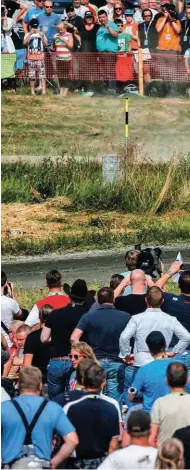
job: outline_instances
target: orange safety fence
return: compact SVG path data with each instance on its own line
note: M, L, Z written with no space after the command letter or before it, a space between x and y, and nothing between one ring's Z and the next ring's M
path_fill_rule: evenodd
M91 82L98 81L109 81L114 80L124 82L138 80L138 53L93 53L73 52L71 62L65 67L57 67L57 61L54 53L45 52L45 64L46 78L50 79L56 77L64 79L87 81ZM182 55L159 53L144 54L143 62L148 68L152 79L158 79L166 81L180 82L183 83L190 82L190 74L187 74L185 67L185 59ZM10 69L9 63L13 54L8 54L2 53L2 77L6 77L6 68ZM17 66L16 67L17 72L22 69L22 77L28 77L28 62L24 60L22 68Z

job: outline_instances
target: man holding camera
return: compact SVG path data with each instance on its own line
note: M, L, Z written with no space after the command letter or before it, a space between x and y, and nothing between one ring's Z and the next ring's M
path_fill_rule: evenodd
M180 38L181 26L180 22L177 18L177 14L173 5L167 3L162 6L164 17L158 19L156 25L156 29L159 35L158 44L158 50L162 50L166 53L174 53L180 52Z
M19 318L22 314L22 312L18 304L14 298L13 289L13 285L12 283L7 281L7 277L5 273L1 270L1 328L2 332L7 340L8 346L12 346L12 342L10 341L9 334L9 327L13 319L13 317L15 317Z

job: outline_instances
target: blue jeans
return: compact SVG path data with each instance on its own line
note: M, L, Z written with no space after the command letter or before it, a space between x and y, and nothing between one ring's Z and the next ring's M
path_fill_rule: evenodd
M107 374L106 381L106 394L112 398L116 399L121 407L122 403L122 399L124 387L124 381L125 367L123 363L113 361L105 358L100 361L100 365L105 369Z
M134 380L136 374L139 368L132 365L127 365L125 368L125 374L124 387L123 400L124 402L128 407L129 408L133 407L136 403L134 401L134 404L129 401L128 396L128 391L129 387L131 387Z
M47 380L48 384L48 394L50 399L51 399L60 393L64 392L65 390L66 385L68 382L70 375L72 371L72 363L71 361L66 359L64 360L59 360L61 361L51 359L48 368Z

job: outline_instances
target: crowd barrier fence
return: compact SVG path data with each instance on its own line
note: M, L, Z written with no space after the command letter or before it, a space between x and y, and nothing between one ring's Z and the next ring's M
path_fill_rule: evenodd
M46 78L49 79L56 77L66 79L92 82L101 81L118 81L123 82L139 80L143 80L143 75L144 63L147 66L152 79L174 82L185 83L190 83L190 74L187 74L185 67L185 60L182 54L178 54L156 53L146 54L143 50L139 50L139 53L95 53L73 52L69 68L64 70L64 67L59 70L59 76L57 75L56 64L56 58L55 53L45 52L45 62ZM1 78L16 76L21 76L24 78L28 76L28 65L24 54L22 61L20 57L16 54L11 54L3 53L1 64Z

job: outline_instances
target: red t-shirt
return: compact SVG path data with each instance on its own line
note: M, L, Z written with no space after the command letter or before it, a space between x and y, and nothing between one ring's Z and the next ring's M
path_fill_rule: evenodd
M56 294L52 295L49 295L46 297L37 301L36 304L38 308L39 309L43 307L46 304L52 305L53 308L56 309L63 307L64 307L70 303L70 301L69 297L61 294Z

